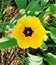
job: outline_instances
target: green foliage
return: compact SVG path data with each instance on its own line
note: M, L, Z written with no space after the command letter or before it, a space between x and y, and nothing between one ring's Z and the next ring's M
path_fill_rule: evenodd
M25 9L26 5L26 1L28 0L15 0L16 3L18 7L18 9Z
M2 14L3 9L2 8L4 0L1 0L0 3L0 20L2 20L3 12Z
M8 21L6 22L4 22L0 24L0 33L5 31L6 30L10 29L8 28L13 28L14 24L13 24Z
M26 64L31 65L44 65L43 62L43 57L39 56L35 56L30 54L27 55L29 56L25 59L26 61L25 65L28 65Z
M9 6L12 0L8 0L7 5L8 6Z
M37 14L43 10L44 8L45 6L46 8L46 2L47 4L48 0L44 1L46 0L32 0L26 8L26 12L31 13L32 13L32 14L37 12Z
M48 49L48 46L43 42L41 46L40 45L40 49L42 49L44 51Z
M50 64L48 65L56 65L56 55L54 55L51 53L47 53L45 57L46 61Z
M52 14L52 15L56 17L56 4L48 4L47 6L49 7L47 8L46 13Z
M55 43L56 45L56 28L52 27L49 28L50 32L50 35L52 39Z
M17 46L17 41L13 38L10 36L6 36L0 39L0 50L3 49L4 49L12 47Z

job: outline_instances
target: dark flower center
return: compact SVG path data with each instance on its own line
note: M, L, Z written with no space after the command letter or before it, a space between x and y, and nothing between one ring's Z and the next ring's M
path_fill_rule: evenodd
M23 32L25 35L25 37L30 36L31 36L34 31L30 28L32 27L28 27L28 29L26 26Z

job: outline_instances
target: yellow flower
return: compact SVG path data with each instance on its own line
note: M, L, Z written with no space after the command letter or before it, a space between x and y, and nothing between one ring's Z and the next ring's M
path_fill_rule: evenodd
M26 18L27 17L21 18L19 19L15 27L12 31L12 34L15 39L16 39L18 44L20 48L25 49L31 47L35 49L37 49L39 46L40 48L40 46L42 43L42 41L45 35L46 35L46 31L42 25L41 25L40 21L37 17L33 16L32 17Z

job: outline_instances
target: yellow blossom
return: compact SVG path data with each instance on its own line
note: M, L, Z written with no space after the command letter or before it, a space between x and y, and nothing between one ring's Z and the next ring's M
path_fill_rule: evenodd
M20 18L17 22L16 26L15 27L12 31L12 34L15 39L16 39L18 44L20 48L25 49L31 47L35 49L37 49L39 46L40 48L40 46L42 43L43 39L46 34L46 30L44 28L41 24L39 19L37 17L33 16L28 18L26 17Z

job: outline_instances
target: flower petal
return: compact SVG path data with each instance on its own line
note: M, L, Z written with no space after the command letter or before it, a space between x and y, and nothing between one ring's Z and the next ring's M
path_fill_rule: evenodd
M42 25L41 25L40 21L37 17L33 16L34 17L24 18L20 18L17 23L15 27L12 32L13 37L17 40L19 47L25 49L31 47L35 49L39 47L42 43L42 41L45 35L46 35L46 31ZM31 36L29 36L25 37L25 34L23 32L25 28L26 26L28 28L29 27L34 31Z

